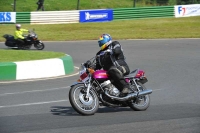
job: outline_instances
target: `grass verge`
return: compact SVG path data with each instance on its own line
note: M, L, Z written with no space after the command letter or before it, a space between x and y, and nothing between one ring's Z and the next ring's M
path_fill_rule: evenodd
M110 22L94 23L87 23L65 24L38 25L23 24L22 27L28 29L35 28L40 40L45 41L59 41L82 40L97 40L99 35L103 33L110 33L114 40L125 39L143 39L176 38L200 38L200 33L199 35L200 27L200 16L197 17L177 18L164 18L148 19L128 20L114 21ZM37 51L31 51L9 50L0 50L0 62L30 60L49 58L59 57L64 55L64 53L60 53ZM0 24L0 36L3 36L3 34L13 34L15 30L15 25L11 24ZM5 41L4 37L0 37L1 42Z
M7 49L9 50L0 50L0 62L7 62L22 61L35 60L46 59L53 58L57 58L65 56L65 53L53 52L49 51L51 52L43 51L34 51L18 50L13 50Z
M108 33L112 35L113 39L143 39L166 38L200 38L200 33L199 35L200 27L200 16L196 17L178 18L161 18L147 19L129 20L113 21L109 22L95 23L86 23L64 24L57 24L41 25L37 25L23 24L22 27L26 29L30 29L35 28L37 33L39 37L42 41L59 41L82 40L96 40L100 34L104 33ZM0 24L0 36L4 34L13 34L15 30L15 26L12 24ZM5 41L5 39L1 37L0 41Z

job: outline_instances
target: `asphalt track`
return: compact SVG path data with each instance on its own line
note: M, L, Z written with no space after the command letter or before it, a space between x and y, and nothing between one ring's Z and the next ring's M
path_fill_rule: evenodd
M151 103L149 108L145 111L133 111L128 108L114 108L100 107L97 113L92 116L82 116L76 113L72 108L68 99L69 86L77 80L78 75L62 78L37 81L16 82L8 83L0 83L0 133L66 133L134 133L193 133L200 133L200 48L200 39L173 39L169 40L165 39L159 40L120 40L127 58L127 62L132 70L139 68L146 71L146 75L149 81L146 85L147 88L151 88L153 92L151 95ZM85 61L95 55L98 49L96 41L73 41L69 42L45 42L46 45L45 50L50 51L55 51L64 52L72 56L75 66L78 66ZM2 49L6 47L0 42L0 48Z

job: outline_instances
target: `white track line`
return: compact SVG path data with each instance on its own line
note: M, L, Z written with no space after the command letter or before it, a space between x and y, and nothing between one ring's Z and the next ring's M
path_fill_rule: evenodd
M71 86L67 86L65 87L55 88L40 90L24 91L20 92L6 93L0 94L0 96L13 95L18 94L31 93L35 92L39 92L52 91L62 89L66 89L70 87Z
M50 101L44 102L30 103L20 104L12 105L0 106L0 108L4 108L17 107L28 106L33 105L37 105L46 104L60 102L65 102L70 100L59 100L57 101Z
M52 103L61 102L65 102L70 100L59 100L57 101L48 101L44 102L30 103L20 104L12 105L0 106L0 108L4 108L17 107L27 106L34 105L39 105ZM43 90L40 91L43 91L53 90L60 89L64 89L64 87L62 88L58 88ZM23 92L21 93L34 92L39 92L40 90L33 90L35 91L29 91ZM156 90L152 90L154 91L165 90L163 89L158 89ZM20 92L19 93L15 93L15 94L19 94ZM7 95L9 95L8 93Z
M55 88L49 89L39 90L25 91L20 92L6 93L0 94L0 96L12 95L21 94L28 93L39 92L52 91L56 90L65 89L69 88L71 86L67 86L65 87ZM159 91L164 89L155 89L157 90L152 90L155 91Z

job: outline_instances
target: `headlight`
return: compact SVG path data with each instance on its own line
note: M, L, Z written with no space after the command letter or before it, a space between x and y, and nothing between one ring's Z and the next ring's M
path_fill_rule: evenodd
M82 64L79 68L79 70L80 80L84 82L87 80L88 80L89 76L87 72L85 71L87 70L86 67Z

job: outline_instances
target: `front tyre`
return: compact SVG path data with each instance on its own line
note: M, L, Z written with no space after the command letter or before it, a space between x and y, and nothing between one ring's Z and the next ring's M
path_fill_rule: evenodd
M92 89L90 89L89 94L89 98L84 97L86 96L86 89L84 85L82 84L78 84L72 87L71 88L69 92L69 100L71 104L75 111L76 110L79 114L86 115L91 115L96 114L94 113L98 110L99 104L99 100L94 90Z
M143 111L147 109L149 107L150 103L150 96L148 95L144 95L146 96L140 96L128 102L129 107L134 110L137 111ZM146 90L146 88L142 83L138 82L138 84L140 87L139 86L140 91Z
M42 41L38 41L38 43L34 44L34 47L38 50L43 50L45 47L44 43Z

